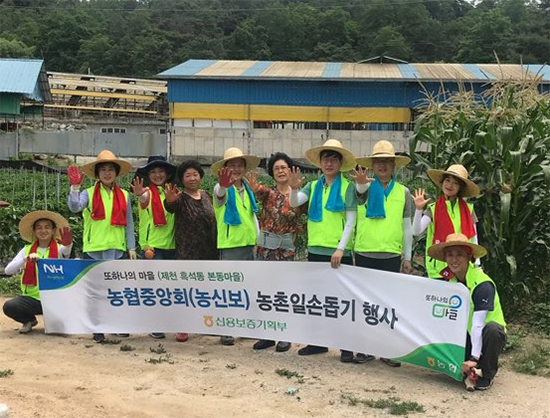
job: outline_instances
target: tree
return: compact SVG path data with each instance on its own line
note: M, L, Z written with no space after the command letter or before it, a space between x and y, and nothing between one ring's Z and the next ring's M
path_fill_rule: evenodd
M34 55L34 48L26 45L22 42L18 40L11 40L4 38L0 38L0 58L32 58Z
M394 26L386 26L380 29L374 38L371 54L375 56L380 56L385 55L404 60L409 60L412 50L405 39Z

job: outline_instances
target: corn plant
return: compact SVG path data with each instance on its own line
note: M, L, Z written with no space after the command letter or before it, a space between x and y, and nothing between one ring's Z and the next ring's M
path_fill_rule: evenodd
M489 256L483 262L483 268L496 282L506 310L514 314L523 302L550 301L550 279L548 275L550 264L550 218L547 213L550 206L550 107L548 95L540 92L536 82L524 81L520 82L496 82L481 95L463 90L456 94L428 98L427 105L417 123L410 145L414 174L427 178L424 170L431 168L444 169L455 163L463 164L469 171L472 180L480 186L483 194L473 201L478 219L478 241L489 250Z

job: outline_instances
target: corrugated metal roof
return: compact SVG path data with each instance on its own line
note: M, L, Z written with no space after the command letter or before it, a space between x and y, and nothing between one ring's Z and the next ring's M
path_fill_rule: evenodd
M38 87L39 78L43 67L43 60L19 59L0 59L0 92L22 94L36 100L43 100Z
M209 60L190 60L161 73L157 77L165 79L235 79L292 80L377 81L422 81L485 82L497 79L531 79L538 78L544 83L550 82L550 67L540 65L492 64L467 64L415 63L411 64L370 62L366 63L285 62Z

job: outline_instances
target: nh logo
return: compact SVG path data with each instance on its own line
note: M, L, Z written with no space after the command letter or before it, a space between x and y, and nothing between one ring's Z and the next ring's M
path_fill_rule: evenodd
M63 266L61 265L57 266L52 264L48 264L46 262L43 266L44 268L44 272L47 273L57 273L64 274L63 271Z

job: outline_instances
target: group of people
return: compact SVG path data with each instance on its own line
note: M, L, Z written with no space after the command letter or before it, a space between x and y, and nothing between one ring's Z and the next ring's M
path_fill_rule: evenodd
M274 188L262 184L256 171L261 159L236 148L227 148L222 159L211 166L211 173L219 178L211 196L199 187L205 172L197 161L186 161L177 168L160 156L150 157L146 165L138 169L131 186L139 207L139 243L144 259L209 260L266 260L293 261L296 253L296 237L306 229L303 215L307 215L307 239L308 261L329 263L334 269L344 264L393 272L413 273L412 258L413 237L427 230L426 269L429 278L463 283L470 291L472 304L467 339L467 353L463 368L468 389L486 389L491 386L506 339L506 327L495 283L479 268L479 260L487 251L477 243L476 216L472 204L464 200L479 195L479 187L469 179L467 170L459 163L444 170L428 170L427 175L442 191L441 196L432 204L421 188L413 196L407 188L396 180L395 168L407 166L411 158L397 154L389 141L378 141L369 156L357 158L337 140L329 139L322 145L308 150L305 155L308 161L322 171L320 177L306 185L299 169L288 155L276 152L268 161L267 170L275 182ZM130 194L118 185L116 179L132 170L130 164L109 151L102 151L95 161L81 167L71 166L68 170L71 188L68 198L69 210L84 214L83 249L85 258L111 260L137 257ZM30 332L37 323L36 315L41 314L35 262L38 258L69 257L73 239L67 222L59 213L36 211L25 216L20 223L21 236L28 243L6 268L6 274L13 274L24 267L21 283L22 295L4 304L4 314L23 324L20 333ZM274 346L279 353L289 350L291 343L284 341L258 340L252 348L258 350ZM341 350L341 362L364 363L374 359L372 355ZM327 353L328 347L308 345L297 351L300 356ZM94 186L80 191L84 176L96 179ZM221 336L222 345L234 345L234 337ZM381 358L389 366L400 367L398 360ZM97 333L92 337L97 343L105 340L104 334ZM187 341L188 334L176 334L178 341ZM164 333L151 333L153 338L165 338ZM176 179L184 186L182 191L175 184Z

